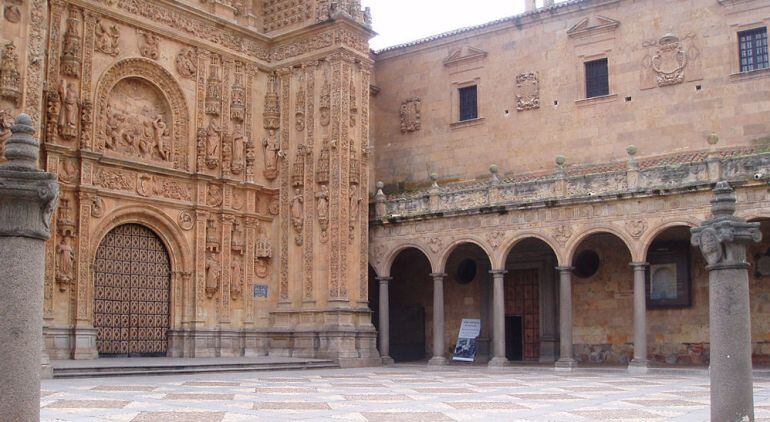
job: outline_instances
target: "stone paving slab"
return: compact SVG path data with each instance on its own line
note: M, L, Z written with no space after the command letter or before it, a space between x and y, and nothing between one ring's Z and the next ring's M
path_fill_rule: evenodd
M302 420L307 421L468 421L491 420L520 421L707 421L709 417L708 377L700 374L673 377L660 375L632 376L620 372L600 371L593 373L546 373L541 368L531 371L520 368L450 367L437 369L413 365L397 365L384 368L338 369L246 373L45 380L42 387L41 420L54 422L131 421L191 422L280 421ZM756 420L770 420L770 382L756 382L755 386Z

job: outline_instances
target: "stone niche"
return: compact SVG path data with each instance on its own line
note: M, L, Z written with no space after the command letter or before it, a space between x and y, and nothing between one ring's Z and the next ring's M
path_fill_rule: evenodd
M160 90L145 79L134 77L130 77L120 80L111 90L107 104L104 145L106 151L140 160L161 163L173 163L173 153L172 112L167 100Z

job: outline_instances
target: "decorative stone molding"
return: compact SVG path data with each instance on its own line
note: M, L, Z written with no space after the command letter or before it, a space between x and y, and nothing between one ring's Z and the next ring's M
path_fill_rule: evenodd
M583 38L595 35L612 32L620 25L619 21L607 17L596 15L597 16L587 17L582 19L567 31L568 37L573 38Z

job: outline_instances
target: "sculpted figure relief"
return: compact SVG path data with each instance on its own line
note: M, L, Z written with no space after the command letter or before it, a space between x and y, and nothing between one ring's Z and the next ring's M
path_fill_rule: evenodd
M243 278L241 261L241 257L235 255L231 260L231 270L230 293L231 299L234 300L238 299L241 295L242 291L242 284Z
M218 292L221 273L221 266L217 258L214 254L207 254L206 261L206 284L205 289L208 298L211 298Z
M104 137L105 147L109 150L143 158L148 160L164 162L172 161L172 151L171 132L166 122L171 114L169 107L161 93L153 86L140 78L128 78L119 82L111 92L106 112L106 123Z
M197 73L197 59L195 51L193 48L183 48L178 54L175 61L177 73L183 78L194 79Z
M359 211L361 199L358 192L358 186L354 184L350 186L349 201L349 223L350 233L351 239L353 236L353 232L355 228L355 224L359 216Z
M60 289L64 290L64 285L68 284L74 279L75 257L75 251L69 240L69 236L63 236L60 243L56 247L58 258L57 272L56 278L60 285Z
M95 49L98 51L111 56L116 56L120 54L119 45L119 38L120 34L116 25L108 25L101 19L95 27L96 40Z
M244 135L239 128L233 135L232 148L232 153L231 172L236 175L241 174L245 166L246 150L247 141Z
M205 146L206 158L206 166L211 169L216 169L219 164L219 150L221 142L221 132L216 122L212 121L209 125L206 132L206 142Z
M302 229L303 225L303 214L304 200L302 192L299 188L295 188L293 197L291 205L291 217L292 225L296 233L300 233Z
M317 202L316 207L316 211L321 231L321 240L324 244L328 239L328 232L327 234L329 219L329 193L327 185L321 184L319 188L319 192L316 193L316 198Z

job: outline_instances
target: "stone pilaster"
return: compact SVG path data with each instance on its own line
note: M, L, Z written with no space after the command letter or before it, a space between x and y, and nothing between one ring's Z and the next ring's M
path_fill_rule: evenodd
M45 242L51 235L50 228L51 216L57 204L59 188L55 175L38 170L39 142L33 136L35 132L32 119L27 114L20 114L11 129L12 134L5 144L5 157L8 161L0 166L0 232L0 260L3 264L3 276L0 280L4 293L0 299L0 306L4 315L0 323L0 410L4 420L23 421L39 421L40 382L43 344L42 330Z
M711 201L713 217L692 230L692 244L699 247L706 261L709 274L709 318L710 352L711 421L754 421L752 368L751 327L749 302L748 263L746 259L746 248L749 243L761 241L760 223L747 223L744 219L734 216L736 205L735 191L725 181L717 183L714 191L716 198Z
M628 371L634 373L646 373L648 365L647 354L646 301L645 280L647 263L643 262L635 262L630 264L633 269L634 291L633 289L634 301L634 355L632 360L629 364Z
M504 366L509 363L505 354L506 350L505 337L505 314L504 291L504 277L507 271L503 270L494 270L490 272L493 279L493 357L490 361L489 366L496 367Z
M559 312L560 326L560 356L555 365L556 371L570 371L576 367L576 362L573 357L572 308L572 291L571 287L572 279L572 267L557 267L560 279L560 308Z
M433 357L429 360L429 365L447 365L447 359L445 356L444 319L444 294L443 281L446 276L444 273L431 273L434 282L433 301Z

